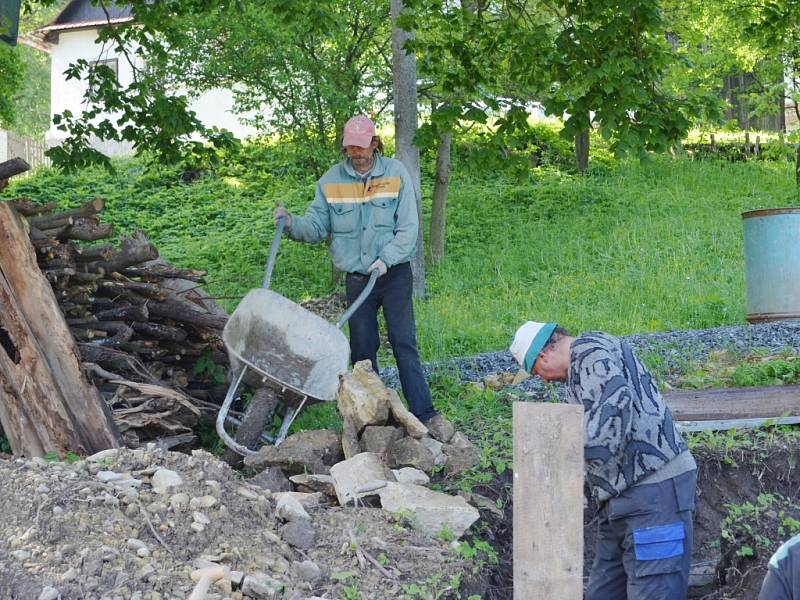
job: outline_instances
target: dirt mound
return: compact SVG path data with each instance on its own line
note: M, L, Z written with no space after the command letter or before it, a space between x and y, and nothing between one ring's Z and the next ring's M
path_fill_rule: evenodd
M276 505L279 496L249 483L208 452L196 451L189 455L152 449L121 450L73 463L51 463L41 460L0 460L0 537L8 542L0 549L0 598L77 598L126 599L187 598L194 586L189 573L210 562L229 566L234 573L231 580L218 584L207 598L310 598L314 596L357 598L400 598L409 586L449 595L450 577L463 572L464 566L449 544L412 531L407 522L379 509L306 506L311 525L299 532L277 514Z

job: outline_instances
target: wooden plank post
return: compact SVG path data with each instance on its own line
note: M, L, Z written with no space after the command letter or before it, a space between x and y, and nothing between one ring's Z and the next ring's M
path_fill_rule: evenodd
M581 406L564 404L515 402L513 406L513 457L514 461L513 514L513 579L514 600L580 600L583 596L583 484L584 476L583 411Z

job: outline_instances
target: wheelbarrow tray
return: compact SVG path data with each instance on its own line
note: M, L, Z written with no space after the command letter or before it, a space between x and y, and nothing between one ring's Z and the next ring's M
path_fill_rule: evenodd
M223 339L235 372L239 372L245 363L249 368L244 381L253 386L266 384L283 393L284 400L335 401L340 374L348 372L349 344L343 333L333 324L269 289L260 288L252 290L245 296L229 319L223 331ZM286 394L287 390L294 394Z

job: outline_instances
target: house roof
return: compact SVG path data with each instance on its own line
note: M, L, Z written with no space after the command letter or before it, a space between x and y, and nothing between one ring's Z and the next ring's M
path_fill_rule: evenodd
M97 28L105 25L122 23L133 20L131 6L127 4L117 4L112 2L104 7L92 5L91 0L71 0L52 22L45 26L38 29L34 32L46 42L57 43L59 32L64 31Z

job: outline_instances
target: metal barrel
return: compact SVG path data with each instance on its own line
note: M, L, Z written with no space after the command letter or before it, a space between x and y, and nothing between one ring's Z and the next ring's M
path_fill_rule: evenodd
M744 234L745 277L747 300L747 321L754 323L786 319L800 319L800 207L753 210L742 213Z

